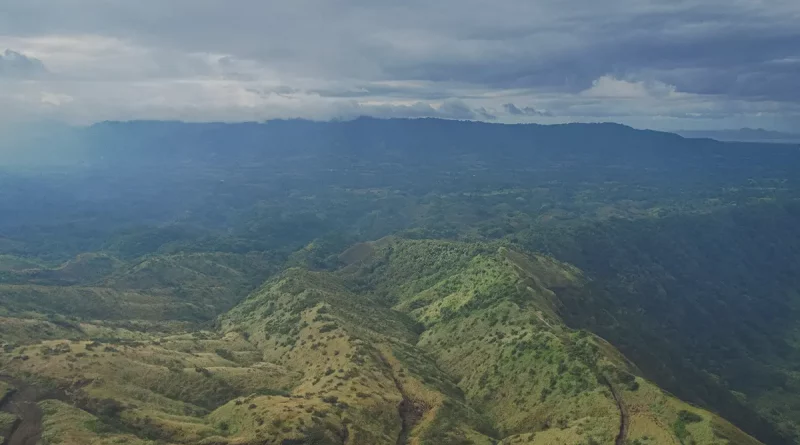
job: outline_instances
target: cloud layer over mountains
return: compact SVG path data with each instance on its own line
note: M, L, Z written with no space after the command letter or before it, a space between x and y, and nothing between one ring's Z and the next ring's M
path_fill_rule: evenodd
M0 13L0 101L4 117L52 118L80 122L113 119L259 120L278 117L346 118L363 114L379 116L428 116L513 122L617 121L648 128L720 128L746 126L789 130L800 121L800 2L793 0L723 0L649 2L635 0L501 1L465 0L378 2L355 0L300 0L289 2L194 0L115 2L97 0L3 2Z

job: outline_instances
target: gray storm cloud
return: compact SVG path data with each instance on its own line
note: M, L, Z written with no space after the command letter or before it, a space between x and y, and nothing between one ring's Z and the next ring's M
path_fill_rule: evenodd
M657 128L685 128L689 126L747 126L789 129L798 125L800 97L800 2L793 0L720 0L653 2L630 0L588 1L460 0L388 2L299 0L292 2L194 0L111 2L100 0L64 0L0 3L0 44L48 65L49 78L19 86L7 78L0 86L0 100L33 117L68 115L85 122L111 118L254 119L297 116L322 119L343 117L355 111L379 115L440 116L449 118L551 123L567 121L617 120L634 125ZM43 94L74 100L41 101Z
M506 112L512 115L519 116L552 116L552 113L545 110L539 110L532 107L526 106L521 108L512 103L503 104L503 107Z
M3 53L0 53L0 77L4 78L23 79L29 79L39 77L47 74L47 70L42 62L36 58L28 57L21 53L7 48Z

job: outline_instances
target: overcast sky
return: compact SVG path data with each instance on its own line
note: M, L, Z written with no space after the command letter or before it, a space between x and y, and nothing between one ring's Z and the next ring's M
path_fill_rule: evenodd
M5 0L0 1L0 119L5 121L51 119L80 123L117 119L256 120L285 117L327 119L359 116L432 116L505 122L617 121L639 127L666 129L708 129L754 127L800 132L800 0L486 0L294 0L281 2L256 0Z

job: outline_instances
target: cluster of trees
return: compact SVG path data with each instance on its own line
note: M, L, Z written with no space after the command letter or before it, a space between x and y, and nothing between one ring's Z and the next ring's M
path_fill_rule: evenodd
M800 362L800 352L792 340L797 318L797 290L800 286L800 255L800 234L796 229L800 221L800 202L762 204L704 214L676 216L642 221L620 220L517 234L517 239L529 249L547 252L582 269L591 279L591 296L562 294L562 315L570 325L592 330L615 344L652 379L681 398L713 408L734 423L759 435L768 443L784 443L797 434L798 418L789 410L776 410L762 401L771 393L797 394L798 388L792 381L791 375Z

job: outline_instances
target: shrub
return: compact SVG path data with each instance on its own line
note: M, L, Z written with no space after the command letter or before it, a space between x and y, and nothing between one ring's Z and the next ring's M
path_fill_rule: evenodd
M703 418L695 413L685 410L681 410L678 414L678 419L674 422L673 426L673 430L675 434L682 442L689 434L686 428L687 424L699 422L703 420Z
M324 333L332 331L336 329L337 329L337 325L334 323L328 323L320 327L319 331L320 333Z
M226 349L222 348L215 349L215 353L222 358L231 361L235 361L235 357L233 353L230 351Z
M693 423L702 422L703 418L697 414L686 410L681 410L678 414L678 420L688 424Z

